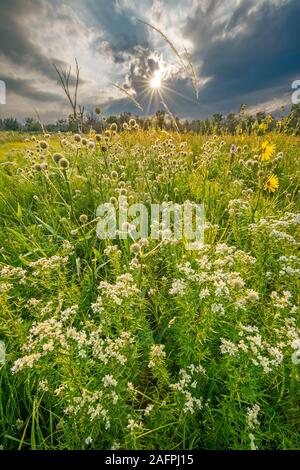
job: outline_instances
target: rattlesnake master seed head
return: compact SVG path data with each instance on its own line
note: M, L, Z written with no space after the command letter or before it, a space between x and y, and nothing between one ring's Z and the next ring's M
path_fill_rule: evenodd
M69 161L67 159L63 158L62 157L59 161L59 164L60 168L64 169L68 169L69 167Z
M136 243L135 243L131 245L130 250L133 253L137 254L141 251L141 247L140 244Z
M59 153L57 153L53 154L53 157L52 157L56 164L57 162L57 165L62 158L63 160L63 155Z
M88 216L85 214L81 214L79 218L80 222L83 224L87 223L88 221Z
M40 148L44 150L48 148L48 143L45 141L40 141L39 144Z

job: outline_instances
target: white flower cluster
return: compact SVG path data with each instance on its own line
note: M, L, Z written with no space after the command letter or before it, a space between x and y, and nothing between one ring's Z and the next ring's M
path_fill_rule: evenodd
M0 279L7 280L12 280L16 279L17 280L19 284L25 284L26 280L26 270L23 269L18 267L14 267L9 265L5 265L1 268L0 273ZM10 285L9 284L8 289L12 286Z
M182 297L186 295L190 286L189 283L193 283L192 288L195 293L200 286L199 297L201 300L217 298L211 306L211 312L223 314L226 308L220 301L228 301L233 305L236 310L245 309L247 302L254 302L259 300L259 294L252 289L246 289L244 280L239 272L232 270L236 265L241 265L241 269L247 269L256 262L255 258L241 250L237 250L236 247L225 244L218 244L215 249L215 252L209 256L205 253L211 248L207 245L200 255L195 261L195 265L193 268L189 260L183 264L178 265L179 272L183 275L184 279L178 278L173 281L171 288L169 292L173 295L177 295Z
M140 294L140 291L134 282L132 274L126 273L117 277L115 285L104 281L100 282L99 288L101 292L111 299L116 305L122 305L125 299L130 299Z
M153 344L151 347L149 356L150 356L148 367L151 368L155 367L160 365L166 356L166 354L164 350L165 346L161 344Z
M300 224L300 213L296 213L286 212L284 216L279 219L269 218L263 218L259 220L256 224L249 224L248 228L252 235L265 235L280 241L285 241L292 244L297 244L295 238L286 231Z
M291 305L291 301L290 300L292 296L291 292L289 291L283 291L282 296L281 296L275 291L273 291L270 296L274 306L275 307L279 309L282 309L287 308Z
M250 429L254 429L254 428L259 426L258 415L258 414L260 411L260 406L256 404L251 407L248 408L247 413L246 419L247 425L249 428Z
M239 335L241 339L238 343L233 343L232 341L222 338L220 348L222 354L227 354L231 356L237 357L244 353L249 360L256 366L261 367L265 373L271 372L273 368L278 366L283 362L285 350L292 348L295 352L300 350L300 340L299 333L296 327L296 322L294 318L289 318L284 320L284 323L282 327L273 330L276 341L274 345L263 339L257 327L249 325L246 326L242 324L239 325L240 328Z
M249 430L254 430L258 428L260 424L258 420L258 415L260 411L260 406L256 404L251 407L248 407L246 418L246 423ZM253 450L257 450L257 447L255 442L255 438L254 434L251 432L249 433L250 445L250 449Z
M250 205L248 201L241 199L233 199L229 201L228 208L228 212L230 216L241 216L243 213L249 209Z
M170 294L175 295L183 296L185 292L186 288L186 283L181 279L177 279L173 281L171 288L169 291Z
M79 330L72 326L68 326L67 319L73 319L79 307L75 305L62 311L59 318L52 317L43 321L33 323L28 336L27 342L21 349L28 354L17 360L12 367L12 371L16 372L28 367L32 367L40 358L44 357L49 353L58 354L65 354L72 351L74 354L74 345L80 358L87 358L88 357L92 364L94 360L99 360L106 365L111 359L122 365L126 364L127 360L126 351L132 348L134 341L133 335L123 330L117 338L103 337L102 325L95 325L92 321L88 321L82 324Z
M70 398L68 404L64 410L65 414L77 416L79 414L88 416L91 421L94 421L100 419L105 422L105 429L109 430L110 426L110 422L109 413L107 409L103 406L104 396L103 391L98 391L91 393L87 390L83 389L80 396L75 396Z
M170 384L171 389L178 392L183 395L185 402L183 408L183 412L193 414L197 410L203 409L204 404L203 397L195 397L196 389L198 384L197 379L199 375L205 375L205 369L200 365L196 366L192 364L185 369L181 369L179 372L179 382L174 384Z
M59 269L68 262L68 257L63 257L56 255L55 255L49 258L42 257L36 261L28 263L30 267L36 269L33 273L34 276L38 276L48 271Z
M280 268L279 275L283 277L285 277L284 276L289 278L294 277L298 277L300 274L300 258L294 255L290 255L292 256L282 256L279 258Z

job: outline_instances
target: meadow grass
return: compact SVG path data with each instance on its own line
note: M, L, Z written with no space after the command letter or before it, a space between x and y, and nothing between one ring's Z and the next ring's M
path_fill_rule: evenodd
M0 367L0 444L5 449L264 449L300 449L299 377L300 357L299 317L297 306L299 287L298 226L299 222L299 138L272 134L262 137L196 136L153 130L145 132L132 125L125 132L117 133L113 128L103 134L34 136L25 142L25 135L3 134L0 138L0 206L1 220L0 243L0 338L6 346L6 360ZM200 251L187 251L184 241L143 239L135 250L131 240L99 240L96 235L96 210L100 203L116 200L120 194L127 194L128 202L157 203L172 201L181 204L188 200L205 205L205 245ZM277 146L268 160L262 160L262 144L265 140ZM279 178L279 187L271 193L265 189L266 179L273 174Z

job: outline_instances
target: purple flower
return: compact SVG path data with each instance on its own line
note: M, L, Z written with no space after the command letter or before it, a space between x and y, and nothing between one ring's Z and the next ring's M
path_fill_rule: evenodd
M234 155L235 154L237 149L235 144L232 144L231 147L230 151L231 155Z

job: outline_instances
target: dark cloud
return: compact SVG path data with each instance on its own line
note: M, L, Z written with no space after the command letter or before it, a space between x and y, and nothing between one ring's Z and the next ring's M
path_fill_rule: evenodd
M11 93L16 94L20 96L37 102L46 103L58 102L65 101L63 97L57 94L40 90L32 84L32 80L28 79L20 79L12 78L8 76L2 75L2 79L5 83L8 91L8 95L7 104L9 104L9 97Z
M239 26L243 29L236 35L226 35L215 40L206 41L201 53L195 52L195 59L202 60L201 74L213 78L205 87L202 94L203 103L215 103L230 98L234 99L252 92L275 87L281 84L287 93L290 88L292 79L300 73L299 34L300 12L300 4L298 0L293 0L280 7L270 3L264 3L259 9L251 10L255 3L251 1L243 2L240 6L232 15L227 24L223 23L219 31L219 36L224 32L229 33ZM196 44L202 41L202 32L194 26L197 24L198 16L188 19L184 29L185 34ZM201 17L201 22L206 20L202 10L197 12Z
M44 55L38 44L29 39L28 26L27 21L32 15L39 16L41 24L47 14L47 3L43 1L25 0L1 0L1 7L0 36L0 54L17 66L23 65L26 70L31 71L33 70L52 79L56 79L56 73L52 65L52 59Z
M87 78L85 82L85 104L94 103L93 91L89 97L89 79L92 85L98 78L94 62L100 61L103 65L102 75L107 78L107 82L116 82L136 92L136 97L147 113L149 100L145 92L145 82L163 62L162 54L169 48L154 50L151 39L162 39L137 20L142 19L164 24L166 34L177 29L181 50L185 41L190 41L194 66L199 70L200 78L209 78L200 88L200 102L196 103L191 81L182 71L170 73L165 82L171 90L167 95L166 101L175 114L184 117L203 117L216 112L227 112L237 110L242 101L252 106L269 101L279 102L291 92L291 82L300 76L299 32L300 16L300 0L242 0L234 5L234 0L183 0L179 5L172 0L62 0L1 0L0 39L0 79L6 81L8 91L19 97L19 108L24 102L43 103L53 116L53 107L50 103L60 103L64 98L62 93L55 89L57 78L52 62L65 67L59 47L48 49L56 52L48 53L47 43L53 34L58 35L62 46L70 47L75 40L91 32L86 44L88 57L95 57L95 61L89 61L84 57L78 58ZM137 111L128 99L103 99L103 107L108 112ZM156 93L149 112L153 112L162 105ZM35 39L34 27L40 34L36 36L44 39L43 45ZM176 25L165 20L166 16L174 19ZM48 91L44 83L50 83ZM57 106L57 118L60 111Z
M112 1L110 2L106 1L100 2L96 0L87 0L84 5L90 9L94 28L97 27L104 33L107 50L109 50L115 62L124 62L124 54L130 54L134 52L135 47L140 46L145 48L149 46L147 29L142 23L138 21L137 13L133 6L135 2L131 2L133 8L129 7L125 8L118 7L118 1ZM95 49L102 50L102 41L100 39Z

